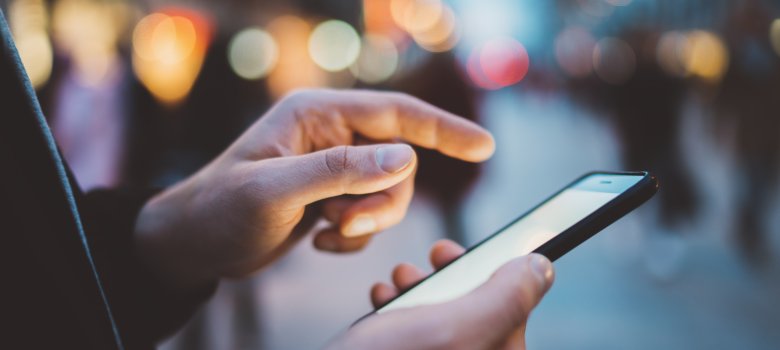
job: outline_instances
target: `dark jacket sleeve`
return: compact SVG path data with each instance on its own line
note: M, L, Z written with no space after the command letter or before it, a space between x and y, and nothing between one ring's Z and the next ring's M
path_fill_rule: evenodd
M109 302L110 307L127 349L140 349L151 348L157 342L182 326L205 300L213 294L216 285L182 294L169 292L148 268L141 263L135 254L133 240L134 224L143 205L156 191L123 189L125 190L98 190L90 192L81 198L79 205L92 253Z

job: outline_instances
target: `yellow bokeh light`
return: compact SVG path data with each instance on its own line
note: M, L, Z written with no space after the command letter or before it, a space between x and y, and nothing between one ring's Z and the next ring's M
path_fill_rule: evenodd
M393 0L391 3L391 14L396 23L402 28L411 33L415 33L428 30L434 26L440 19L444 12L445 7L440 0Z
M209 39L209 30L204 19L196 18L197 14L189 13L190 19L186 13L155 13L147 16L138 23L133 34L133 68L140 81L148 88L153 95L166 104L175 104L181 101L190 91L200 71Z
M337 20L328 20L315 27L309 38L308 45L309 53L312 59L317 65L326 70L332 72L343 70L355 62L360 52L361 43L358 35L354 28L345 22Z
M54 39L59 50L71 57L76 76L82 84L93 86L99 85L113 68L117 67L119 60L117 49L117 45L120 38L125 32L131 12L129 7L125 3L85 0L62 0L55 3L53 11L52 26Z
M243 30L236 34L231 40L228 47L228 58L230 66L236 74L245 79L252 80L263 78L273 69L278 59L279 52L278 47L272 36L267 32L259 28L252 27Z
M38 89L47 83L51 75L53 63L53 48L47 32L48 20L48 15L45 3L41 0L16 0L9 5L9 24L23 65L33 87Z
M689 33L687 37L687 43L684 49L684 54L687 73L699 77L708 82L716 82L720 80L725 73L728 67L729 55L725 45L719 37L710 32L700 30L696 30Z
M353 75L363 82L370 84L375 84L380 83L390 78L396 70L398 65L399 57L398 51L392 40L384 36L373 34L367 34L364 38L360 55L357 60L350 68Z
M21 59L31 83L34 88L38 88L44 85L49 79L52 71L53 51L48 35L42 31L36 31L18 37L16 43Z
M362 0L364 31L367 33L373 33L389 37L396 44L402 44L407 38L406 32L393 20L391 5L394 0Z
M770 29L770 40L773 48L776 54L780 56L780 18L773 20Z
M442 14L434 25L426 30L412 33L415 42L423 48L432 52L443 52L452 49L457 43L459 39L459 33L457 29L456 17L453 11L448 7L444 7Z

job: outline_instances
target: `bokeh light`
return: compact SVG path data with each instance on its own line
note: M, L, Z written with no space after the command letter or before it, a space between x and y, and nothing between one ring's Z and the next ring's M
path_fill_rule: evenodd
M345 22L338 20L329 20L319 24L311 34L308 43L309 52L314 62L323 69L333 72L342 70L354 63L361 51L361 41L355 29Z
M47 83L51 75L53 63L53 48L47 32L48 16L45 3L41 0L14 0L9 7L9 24L23 65L33 87L38 89Z
M445 7L440 0L391 0L391 13L392 17L399 26L412 34L428 30L439 22L444 12Z
M603 18L609 16L614 12L615 8L616 7L604 0L577 0L582 12L593 17L599 18Z
M480 60L481 52L480 48L476 48L470 53L466 67L468 75L473 84L483 89L493 90L501 88L502 86L491 80L486 76L482 68Z
M623 40L616 38L603 38L597 42L593 52L593 65L596 75L604 81L610 84L619 85L624 83L631 78L636 68L636 55L633 49Z
M562 31L557 37L555 41L555 56L558 63L564 72L573 77L580 78L590 75L593 69L593 61L592 56L596 41L590 32L580 27L569 27Z
M366 33L372 33L382 35L390 38L397 46L402 44L407 41L408 37L403 28L398 26L392 16L391 5L394 0L363 0L363 22Z
M521 43L514 39L509 37L501 37L491 40L473 51L470 56L467 66L468 73L472 81L478 86L487 89L497 89L515 84L521 81L528 72L530 64L529 57L525 48Z
M780 18L773 21L770 27L770 34L769 34L772 47L778 56L780 56Z
M69 56L72 61L75 75L83 85L96 86L102 83L112 70L118 69L120 62L119 54L117 48L120 38L124 35L131 16L131 8L123 2L82 0L62 0L55 3L52 18L53 35L58 49Z
M307 21L299 17L291 15L287 15L276 18L267 25L267 30L275 40L278 45L279 56L276 66L270 73L267 79L269 91L274 99L278 99L294 89L324 86L327 81L326 72L316 66L309 55L308 42L311 32L311 27Z
M137 24L133 34L133 67L139 79L157 99L167 104L175 104L183 100L191 89L201 69L206 50L210 40L210 23L202 16L192 10L176 9L172 9L147 15Z
M482 47L480 55L480 65L487 78L496 83L502 86L508 86L516 83L522 80L528 71L529 67L529 58L526 50L523 45L516 40L507 37L490 40Z
M442 52L450 50L456 45L460 37L455 12L440 0L390 0L390 13L397 26L408 32L419 46L430 52Z
M684 52L687 74L698 77L708 82L715 82L720 80L725 73L728 67L729 57L728 52L724 43L718 36L711 32L700 30L696 30L689 33L687 37L687 43Z
M251 27L238 32L231 40L228 46L228 58L230 66L237 75L245 79L252 80L259 79L267 76L274 67L278 59L279 53L278 47L272 36L267 32L259 28Z
M670 31L663 34L658 41L656 49L656 59L661 68L667 73L672 76L680 77L684 77L688 74L685 61L685 48L687 44L687 38L684 33L677 31Z
M436 52L442 52L450 50L456 45L459 39L459 34L457 28L456 16L450 7L443 6L441 13L437 18L433 25L422 30L411 32L413 38L418 45L427 51Z
M354 76L364 83L373 84L381 83L391 77L398 67L399 55L398 51L392 40L387 37L375 34L366 34L364 37L360 55L354 64L349 67Z

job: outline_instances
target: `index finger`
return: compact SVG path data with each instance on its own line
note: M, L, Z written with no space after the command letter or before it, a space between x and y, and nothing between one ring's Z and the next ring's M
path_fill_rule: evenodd
M371 139L383 140L399 138L416 145L437 150L446 155L468 161L477 162L486 160L494 153L495 143L491 134L479 125L461 117L455 115L408 95L395 92L363 91L332 91L335 107L349 128Z

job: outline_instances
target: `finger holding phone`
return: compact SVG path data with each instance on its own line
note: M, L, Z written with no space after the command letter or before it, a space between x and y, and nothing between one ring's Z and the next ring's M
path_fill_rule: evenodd
M487 282L465 296L449 302L396 310L364 319L328 345L326 349L417 349L421 350L434 349L525 349L525 329L529 314L553 284L554 276L552 265L548 259L538 254L531 254L510 261L494 272ZM392 273L392 285L380 283L372 287L371 297L373 305L379 309L389 301L426 278L418 268L408 264L400 264ZM464 253L465 249L453 242L444 240L436 243L430 252L431 265L438 271Z

